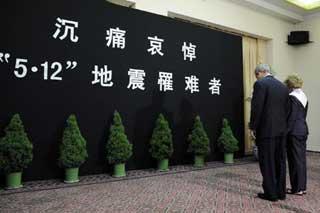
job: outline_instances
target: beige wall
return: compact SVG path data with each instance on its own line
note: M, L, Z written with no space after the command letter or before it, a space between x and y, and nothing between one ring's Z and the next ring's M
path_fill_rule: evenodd
M320 72L320 19L320 15L314 16L307 19L302 23L295 26L295 30L306 30L310 31L310 40L315 42L309 44L296 47L294 51L295 55L295 62L293 71L299 74L304 80L304 90L309 99L309 113L307 119L309 125L310 133L308 141L308 150L320 151L320 131L319 127L320 113L320 78L319 80Z

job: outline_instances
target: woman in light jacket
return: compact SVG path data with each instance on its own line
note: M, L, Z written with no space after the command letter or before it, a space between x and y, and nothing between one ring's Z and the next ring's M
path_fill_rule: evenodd
M291 189L287 189L287 193L291 194L300 195L306 194L307 177L306 164L306 143L308 135L308 128L307 124L306 119L308 108L308 102L307 98L305 94L302 90L303 80L299 76L295 75L289 75L285 82L290 91L289 98L290 104L290 108L288 118L288 127L287 150L288 160Z

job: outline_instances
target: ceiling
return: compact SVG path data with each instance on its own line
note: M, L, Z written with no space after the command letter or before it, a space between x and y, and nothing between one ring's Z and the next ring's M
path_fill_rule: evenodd
M288 1L282 0L261 0L263 1L279 7L283 9L287 10L302 16L305 16L313 14L320 12L320 8L315 9L311 10L306 10L295 5L287 2Z

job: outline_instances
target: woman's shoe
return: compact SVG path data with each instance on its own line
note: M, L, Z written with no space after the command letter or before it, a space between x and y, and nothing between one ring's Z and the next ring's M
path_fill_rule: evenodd
M292 194L295 195L302 196L303 195L303 191L300 191Z
M292 189L288 188L287 188L286 192L287 194L291 194L301 196L305 193L303 191L293 192Z

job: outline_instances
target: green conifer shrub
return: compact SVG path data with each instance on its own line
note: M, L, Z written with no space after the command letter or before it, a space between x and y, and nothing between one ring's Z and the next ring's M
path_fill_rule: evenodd
M210 150L210 142L202 123L199 116L196 116L191 134L189 135L188 139L190 143L189 148L188 150L196 155L205 156L209 154Z
M9 124L5 130L5 135L0 141L0 168L7 174L15 172L21 172L25 168L32 162L33 156L33 146L28 138L21 120L19 114L15 114L12 118Z
M232 130L227 119L224 118L223 121L223 125L220 137L218 139L218 145L222 152L227 153L233 153L239 150L238 144L238 140L234 137Z
M151 148L150 146L149 152L150 152L152 157L158 160L162 160L170 158L173 152L173 146L171 129L170 129L168 121L164 118L163 114L159 114L157 121L156 119L156 125L153 131L150 143Z
M116 164L125 163L132 155L132 144L130 144L125 133L125 129L122 123L121 117L119 113L116 110L114 113L113 123L110 128L110 133L106 146L106 155L107 161L111 164Z
M77 168L84 163L88 156L86 146L86 141L81 134L76 118L76 116L71 114L67 120L67 125L64 131L61 145L60 146L60 156L58 160L59 164L62 168Z

